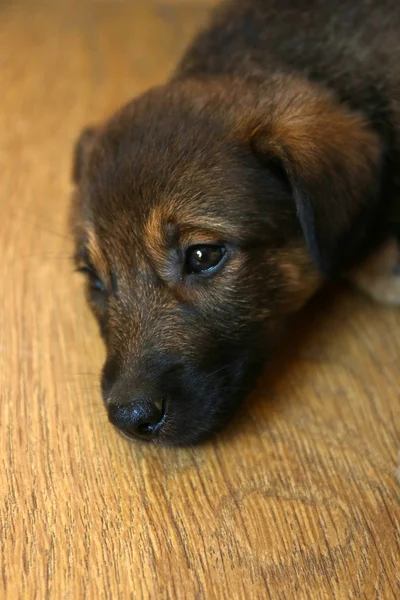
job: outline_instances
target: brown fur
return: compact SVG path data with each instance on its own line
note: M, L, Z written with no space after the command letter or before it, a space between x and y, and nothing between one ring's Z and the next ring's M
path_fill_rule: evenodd
M400 23L400 10L377 0L343 0L332 2L276 0L243 0L226 3L187 53L171 80L128 104L101 127L86 131L77 146L74 175L78 190L73 206L78 265L87 264L89 299L99 321L108 352L101 385L111 421L123 431L165 443L192 443L218 429L229 417L250 388L292 313L298 310L327 278L337 277L353 269L391 232L393 208L399 196L400 118L396 111L400 82L394 74L396 49L386 49L391 32L368 34L379 12L390 23ZM214 269L194 274L191 261L200 247L200 256L218 256Z
M282 272L285 283L284 293L282 299L282 310L290 314L299 311L316 291L320 288L324 280L311 259L308 251L302 246L295 246L281 251L277 257L277 268Z
M372 185L374 174L374 166L380 163L381 147L379 137L359 114L352 113L344 107L338 105L330 95L324 96L308 86L299 87L292 81L289 93L286 89L282 97L275 100L276 106L269 125L260 125L252 135L263 147L264 152L277 156L285 163L291 176L302 178L310 185L319 185L321 174L325 177L331 173L333 163L339 162L339 168L348 173L348 177L360 197L353 210L358 210L362 197L363 186ZM333 172L331 184L335 185Z
M355 286L366 294L372 299L380 303L389 305L400 306L400 250L399 241L394 238L389 238L370 256L360 265L355 268L348 274L348 278Z

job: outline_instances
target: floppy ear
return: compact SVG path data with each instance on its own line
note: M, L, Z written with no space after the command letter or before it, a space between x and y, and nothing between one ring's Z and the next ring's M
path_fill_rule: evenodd
M95 133L95 128L85 128L81 133L75 145L73 160L72 179L75 184L79 184L84 166L89 152L93 144Z
M349 266L354 261L373 224L380 198L381 157L381 144L378 136L357 113L353 113L330 97L299 93L290 99L284 97L278 102L267 122L255 128L252 135L252 147L265 164L278 162L283 169L291 188L299 220L310 252L317 266L325 275L332 276Z

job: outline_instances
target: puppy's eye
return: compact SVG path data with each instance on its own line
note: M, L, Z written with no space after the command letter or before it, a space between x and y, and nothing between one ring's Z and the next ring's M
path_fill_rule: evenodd
M76 270L81 273L84 273L88 278L90 290L95 293L104 294L106 290L104 285L94 269L88 265L84 265L77 268Z
M186 269L189 274L197 274L211 271L220 264L226 253L225 247L220 245L197 245L189 248L186 253Z
M100 279L96 277L90 277L90 281L91 289L96 292L103 293L105 293L105 289L104 285Z

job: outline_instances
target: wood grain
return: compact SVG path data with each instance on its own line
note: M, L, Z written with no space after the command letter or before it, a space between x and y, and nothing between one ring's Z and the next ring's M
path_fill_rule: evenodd
M70 262L71 245L66 225L70 191L70 157L73 143L81 127L104 117L127 99L166 77L198 23L205 18L205 2L154 2L93 1L40 3L29 0L20 3L0 2L0 456L0 597L6 600L30 599L125 599L270 598L275 599L364 598L369 600L400 598L400 488L394 476L400 444L400 312L375 305L348 290L329 291L311 304L297 321L237 422L215 441L203 447L175 450L132 445L115 434L108 424L98 392L97 375L104 355L97 329L85 305L79 277L73 274Z

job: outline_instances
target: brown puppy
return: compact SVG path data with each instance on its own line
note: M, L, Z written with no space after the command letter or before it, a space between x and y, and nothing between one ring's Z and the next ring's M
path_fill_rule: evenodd
M218 429L229 418L254 381L290 314L299 309L327 277L337 277L354 268L395 226L392 215L400 190L398 170L400 151L400 5L390 0L237 0L226 3L216 13L209 27L196 39L172 79L165 86L154 89L127 105L104 125L85 132L77 146L74 175L77 186L74 204L77 267L87 273L89 301L100 323L107 348L107 359L102 377L103 392L110 420L128 436L174 444L194 443Z

